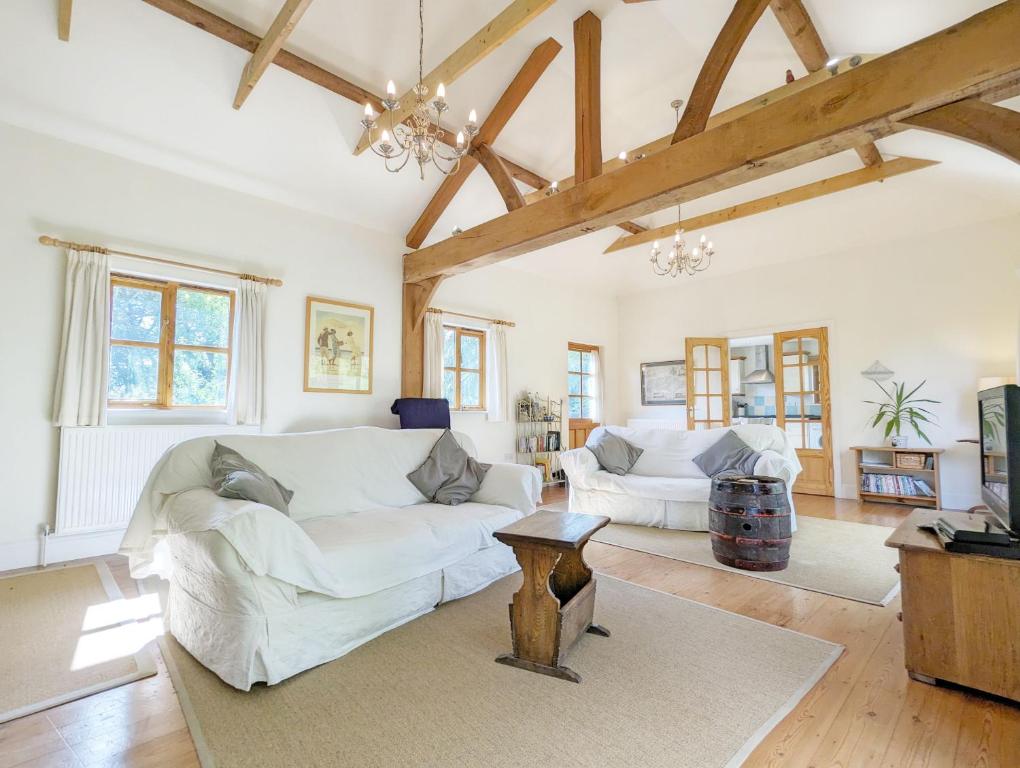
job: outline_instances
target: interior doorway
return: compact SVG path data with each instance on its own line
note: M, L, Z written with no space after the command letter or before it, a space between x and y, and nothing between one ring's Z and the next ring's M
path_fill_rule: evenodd
M732 406L731 423L753 423L772 424L784 429L804 468L792 490L798 493L832 496L834 492L827 328L811 328L729 339L729 378Z

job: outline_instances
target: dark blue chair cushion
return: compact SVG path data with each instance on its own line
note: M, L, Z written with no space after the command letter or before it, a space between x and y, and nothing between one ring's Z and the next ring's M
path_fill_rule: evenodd
M400 416L400 429L449 429L451 425L449 402L444 398L398 398L391 407L391 413Z

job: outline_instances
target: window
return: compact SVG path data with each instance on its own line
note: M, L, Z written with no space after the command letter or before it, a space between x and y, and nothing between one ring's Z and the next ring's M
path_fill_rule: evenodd
M111 281L110 367L107 403L112 407L195 408L226 408L231 366L234 292L180 284L114 276Z
M568 411L570 419L592 420L596 418L596 400L598 380L597 347L570 342L568 346L567 365L568 387Z
M443 359L444 371L443 392L453 410L485 410L485 331L476 330L454 326L444 326Z

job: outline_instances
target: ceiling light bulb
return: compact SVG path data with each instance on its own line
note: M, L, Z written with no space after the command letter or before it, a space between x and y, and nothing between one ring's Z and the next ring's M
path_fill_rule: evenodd
M384 144L385 143L389 142L390 136L388 130L384 129L382 132L381 136L381 140Z
M551 187L554 191L558 190L558 181L552 181L551 183Z
M387 84L386 91L389 97L395 96L396 92L394 81L389 80Z
M698 257L699 253L699 249L700 248L697 247L693 248L692 253L693 257Z
M656 251L660 249L660 244L658 240L657 240L653 242L653 250L657 250Z
M372 118L374 113L371 104L367 103L365 104L364 113L365 117Z
M707 239L705 235L703 233L700 238L700 242L702 245L705 244L705 243Z
M464 144L464 135L462 131L459 131L456 136L456 141L458 148L462 148Z
M440 83L437 88L436 95L438 100L445 100L445 87L443 83Z
M473 108L469 114L468 123L473 124L477 122L477 116L476 112Z

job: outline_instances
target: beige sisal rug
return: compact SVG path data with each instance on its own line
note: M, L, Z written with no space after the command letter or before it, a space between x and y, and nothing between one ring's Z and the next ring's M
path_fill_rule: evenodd
M364 768L517 768L521 766L687 768L736 766L818 681L843 651L841 646L604 576L598 579L596 619L613 633L609 639L584 634L564 661L584 678L579 685L498 664L493 659L510 648L507 604L521 580L517 573L472 596L451 603L375 639L339 659L271 687L258 686L246 694L229 687L204 668L168 635L161 646L204 767L353 766Z
M612 524L596 533L592 540L796 587L877 605L885 605L899 592L900 582L894 567L898 561L898 552L883 545L894 528L803 516L797 516L798 531L793 536L789 566L783 571L764 573L737 569L721 564L713 558L709 533L671 530L639 526Z
M151 654L136 647L140 633L133 631L134 621L125 622L119 607L123 602L123 596L105 564L100 562L24 573L0 578L0 723L4 722L155 674L156 670Z

